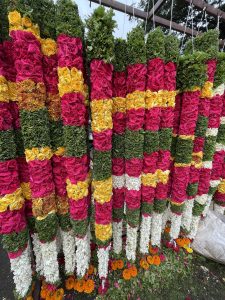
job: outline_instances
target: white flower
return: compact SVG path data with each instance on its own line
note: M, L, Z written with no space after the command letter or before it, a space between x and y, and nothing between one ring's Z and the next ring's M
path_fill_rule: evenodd
M141 187L141 176L137 177L133 177L128 175L129 174L125 174L125 184L127 189L130 190L134 190L139 191Z
M132 260L135 261L136 257L137 239L137 234L138 228L136 227L131 227L128 223L127 225L127 232L126 249L126 255L128 260Z
M107 278L108 274L108 269L109 255L110 247L111 247L110 245L106 248L98 248L97 254L98 258L98 268L99 278Z
M203 167L204 168L208 169L212 169L212 161L203 161L202 165Z
M120 254L122 250L122 229L123 221L119 221L121 222L113 222L113 250L116 254Z
M47 282L54 284L55 282L59 281L59 270L58 265L57 254L56 239L52 241L45 243L41 243L41 249L43 261L43 265L44 275Z
M76 237L75 239L77 248L76 253L77 272L77 275L81 277L83 277L88 269L89 263L89 257L90 253L89 249L90 247L89 242L88 233L84 236L86 237L80 238Z
M221 151L225 151L225 145L224 145L220 143L216 143L215 149L217 152Z
M206 132L206 136L217 136L218 132L218 128L207 128Z
M223 124L224 126L225 122L225 116L221 116L220 119L220 124Z
M151 235L151 244L154 246L156 246L160 247L161 241L162 223L163 214L161 213L153 212L152 220Z
M146 216L142 215L141 229L140 232L140 253L145 254L149 253L148 252L148 249L150 237L151 226L152 218L151 216Z
M194 203L194 199L189 199L185 201L183 214L182 217L181 226L188 231L190 230L191 223L192 219L192 211Z
M223 95L224 91L224 86L225 88L224 84L221 84L221 85L217 87L217 88L213 90L213 96L218 95Z
M162 221L162 231L163 233L166 226L167 222L168 221L170 220L170 215L171 213L170 208L170 204L166 209L163 214Z
M36 272L41 275L43 275L43 262L41 248L41 243L40 241L37 233L33 233L31 237L32 237L32 241L35 258L36 266Z
M171 224L170 235L172 239L174 239L178 238L180 230L181 224L182 215L174 214L176 213L171 212Z
M207 201L204 209L203 213L202 213L204 217L208 214L208 211L210 207L211 203L211 202L213 195L208 195Z
M205 205L207 201L208 195L209 194L204 194L202 195L197 195L195 199L195 201L202 205Z
M193 239L194 239L197 233L198 228L200 219L200 216L194 216L193 215L191 224L190 233L188 234L188 238Z
M219 213L223 215L225 211L225 207L223 206L217 205L219 204L214 204L214 210Z
M10 258L11 270L13 273L13 277L16 289L16 291L22 299L23 298L24 298L28 292L32 282L32 275L31 264L30 260L28 247L22 252L21 256L11 259Z
M68 274L73 274L75 269L76 260L75 255L75 239L73 234L73 230L67 231L65 231L61 230L61 238L62 242L63 250L65 261L65 273Z
M113 184L113 188L123 188L125 184L125 177L124 175L120 176L116 176L114 175L112 176Z

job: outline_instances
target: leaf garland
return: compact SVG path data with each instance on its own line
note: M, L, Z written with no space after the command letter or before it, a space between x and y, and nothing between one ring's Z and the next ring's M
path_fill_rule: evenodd
M167 62L171 62L169 61L176 63L178 61L179 55L179 44L180 44L179 40L175 35L171 34L167 35L166 35L164 39L165 49L165 61Z
M119 38L115 40L115 52L114 67L114 71L119 72L124 71L126 68L128 56L127 48L127 44L126 40Z
M163 32L161 28L159 27L157 27L157 28L149 33L147 38L146 47L146 52L147 60L158 58L164 59L165 57L165 37Z

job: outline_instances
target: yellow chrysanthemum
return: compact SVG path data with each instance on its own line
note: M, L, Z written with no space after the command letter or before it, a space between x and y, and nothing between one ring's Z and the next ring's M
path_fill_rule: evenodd
M112 113L121 112L123 113L126 112L126 98L120 97L115 97L114 96L113 101Z
M163 95L163 91L155 92L153 92L149 90L147 90L145 94L145 107L146 109L150 109L154 107L160 107L162 105Z
M52 39L48 38L46 39L42 39L41 42L41 49L43 54L47 56L50 56L56 54L57 49L57 45L55 41Z
M59 93L61 97L65 94L67 93L78 92L85 94L85 91L84 80L82 72L74 67L71 69L70 69L66 67L61 67L63 68L58 68L58 75L59 81L58 85Z
M156 173L151 173L143 174L141 180L142 178L142 183L144 186L148 186L155 187L157 186L157 173L155 172Z
M28 17L26 16L22 18L22 26L26 28L28 28L32 27L33 24L32 23L31 19Z
M25 150L25 154L27 162L29 161L36 160L34 159L40 160L51 159L52 155L52 152L50 147L45 147L41 148L37 148L27 149Z
M88 175L88 178L84 181L78 181L77 184L72 184L70 180L68 179L66 180L67 184L67 188L66 186L68 197L76 201L77 201L87 196L88 194L88 190L90 179Z
M209 81L206 81L204 84L204 86L202 88L200 97L203 98L212 98L213 94L213 83Z
M112 99L107 99L103 100L94 100L91 102L92 122L92 130L95 132L100 132L107 129L111 129L113 128L112 115Z
M30 200L31 198L31 194L30 183L28 182L22 182L21 185L22 193L24 197L26 200Z
M15 82L8 81L8 89L9 97L10 101L16 101L18 100L17 95L17 83Z
M126 98L126 108L127 110L134 109L145 108L145 92L137 91L134 92L129 94L128 94Z
M58 147L56 151L55 150L55 155L59 156L63 156L65 153L65 147Z
M163 171L159 169L155 172L157 172L157 176L158 182L160 182L164 184L166 184L168 182L169 178L170 171L169 170Z
M8 88L7 81L4 76L0 76L0 102L8 102L9 100L9 92Z
M24 199L22 196L22 192L21 188L18 188L14 193L6 195L2 197L0 197L0 212L2 212L6 211L9 206L10 211L11 210L18 210L22 207L24 203Z
M175 99L177 92L175 91L163 91L162 96L162 101L161 106L164 107L174 107L175 105Z
M11 26L18 26L22 25L22 20L21 16L19 12L15 10L16 11L9 12L8 17L10 27Z
M98 180L93 180L92 184L94 189L93 196L96 202L103 204L110 201L112 196L112 177L109 178L105 180L101 180L97 181Z
M96 239L97 239L103 242L109 240L112 236L112 225L111 223L106 225L99 224L95 223L95 233Z
M225 194L225 179L223 179L220 183L218 187L218 192L222 194Z

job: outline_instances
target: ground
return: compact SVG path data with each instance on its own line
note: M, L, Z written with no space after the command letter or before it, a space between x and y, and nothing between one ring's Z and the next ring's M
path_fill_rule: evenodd
M166 256L166 261L159 266L151 266L148 271L139 270L138 276L127 282L121 279L121 271L112 271L110 274L111 287L106 296L102 297L88 296L82 294L68 293L64 298L70 300L79 299L87 299L122 300L159 300L163 299L170 300L225 300L225 266L203 257L197 254L185 254L182 249L179 254L175 253L167 249L163 249ZM12 277L9 272L9 266L8 259L4 251L0 247L0 299L13 300L13 290Z

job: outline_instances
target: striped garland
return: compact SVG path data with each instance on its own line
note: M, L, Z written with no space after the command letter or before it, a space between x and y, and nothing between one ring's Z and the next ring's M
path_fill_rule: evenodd
M178 44L177 40L174 36L170 35L165 38L165 55L164 74L163 79L164 85L164 89L161 107L160 121L159 126L160 127L159 134L159 148L157 166L157 184L155 192L154 211L152 220L151 241L152 246L160 246L161 240L162 225L163 218L163 214L166 209L167 200L169 189L169 178L171 163L171 155L170 151L172 140L172 131L174 115L174 111L176 91L176 62L178 54Z
M193 143L198 114L198 108L200 93L200 88L203 84L205 82L206 70L204 62L205 57L199 52L193 52L195 53L185 55L180 58L178 72L178 87L183 91L182 96L182 104L180 118L180 122L176 146L176 150L172 181L171 198L170 208L171 212L171 226L170 235L172 239L176 239L179 235L184 204L187 198L186 191L188 183L192 157Z
M48 114L45 104L45 87L43 78L42 59L40 44L38 40L38 28L30 22L24 23L22 18L19 12L14 11L9 13L10 34L13 40L14 46L16 77L18 93L18 100L23 138L24 142L26 161L28 162L30 177L30 185L32 196L32 209L35 220L35 226L41 243L40 247L43 261L43 273L47 282L56 285L59 281L59 274L57 257L56 240L55 240L58 224L56 213L55 193L54 180L53 182L51 161L52 153L50 146L50 142Z
M184 205L184 210L182 218L181 225L185 232L189 232L191 224L192 216L192 211L194 203L194 199L197 194L201 171L202 165L203 153L205 141L206 139L208 120L210 112L210 102L213 95L212 90L214 78L214 74L216 69L216 59L212 59L207 61L207 80L204 85L202 89L199 102L198 113L198 117L195 132L195 136L193 148L191 165L190 169L189 180L187 191L188 198Z
M144 31L139 27L135 27L128 35L127 42L129 55L128 60L129 64L127 68L127 85L126 108L126 121L125 144L125 196L126 208L127 228L126 251L126 256L128 260L135 261L136 257L137 239L137 235L139 224L141 201L141 178L143 162L144 133L143 131L145 112L145 88L146 74L147 70L145 65L146 59L144 35Z
M88 30L87 37L87 52L90 63L90 79L91 91L90 95L91 105L91 125L93 137L93 178L92 185L95 210L94 212L95 222L94 226L95 230L95 237L98 248L97 252L98 262L98 272L101 282L99 292L102 293L107 289L107 283L109 256L109 252L111 244L112 232L112 193L113 189L112 174L112 161L111 157L112 145L112 132L113 126L112 113L113 99L112 101L113 92L112 88L113 66L110 62L113 57L114 44L113 33L115 23L112 18L113 14L112 10L107 11L100 5L93 13L87 21L87 26Z
M28 295L31 288L32 280L32 274L30 258L30 251L28 241L28 231L25 216L25 203L20 185L18 167L16 159L16 146L14 138L13 119L10 112L9 93L9 87L6 80L7 66L4 71L3 45L0 43L0 117L1 121L0 126L0 172L1 176L0 185L0 233L2 236L2 243L4 248L8 253L13 274L13 278L15 285L17 296L22 298Z
M42 40L41 47L43 55L43 68L44 80L46 88L47 98L46 105L48 110L50 125L50 131L51 143L53 151L52 162L53 178L55 185L57 212L60 228L60 234L62 241L65 263L65 270L66 274L73 274L75 267L75 240L71 229L68 200L66 188L66 179L67 175L64 163L64 154L65 152L63 134L63 129L61 117L61 104L58 89L58 79L57 68L58 64L56 50L57 52L57 46L55 41L49 38L45 40ZM70 250L74 248L74 252Z
M124 194L125 186L125 161L124 157L125 145L126 114L126 74L125 70L126 66L127 52L126 54L127 48L126 41L121 39L115 40L115 62L114 66L115 70L113 76L113 105L112 109L113 129L113 137L112 160L112 169L113 191L113 250L116 254L120 254L122 250L122 238L123 220L124 210L125 192Z
M225 210L225 160L223 161L221 177L222 179L219 185L218 186L213 198L214 204L214 210L219 213L224 214Z

